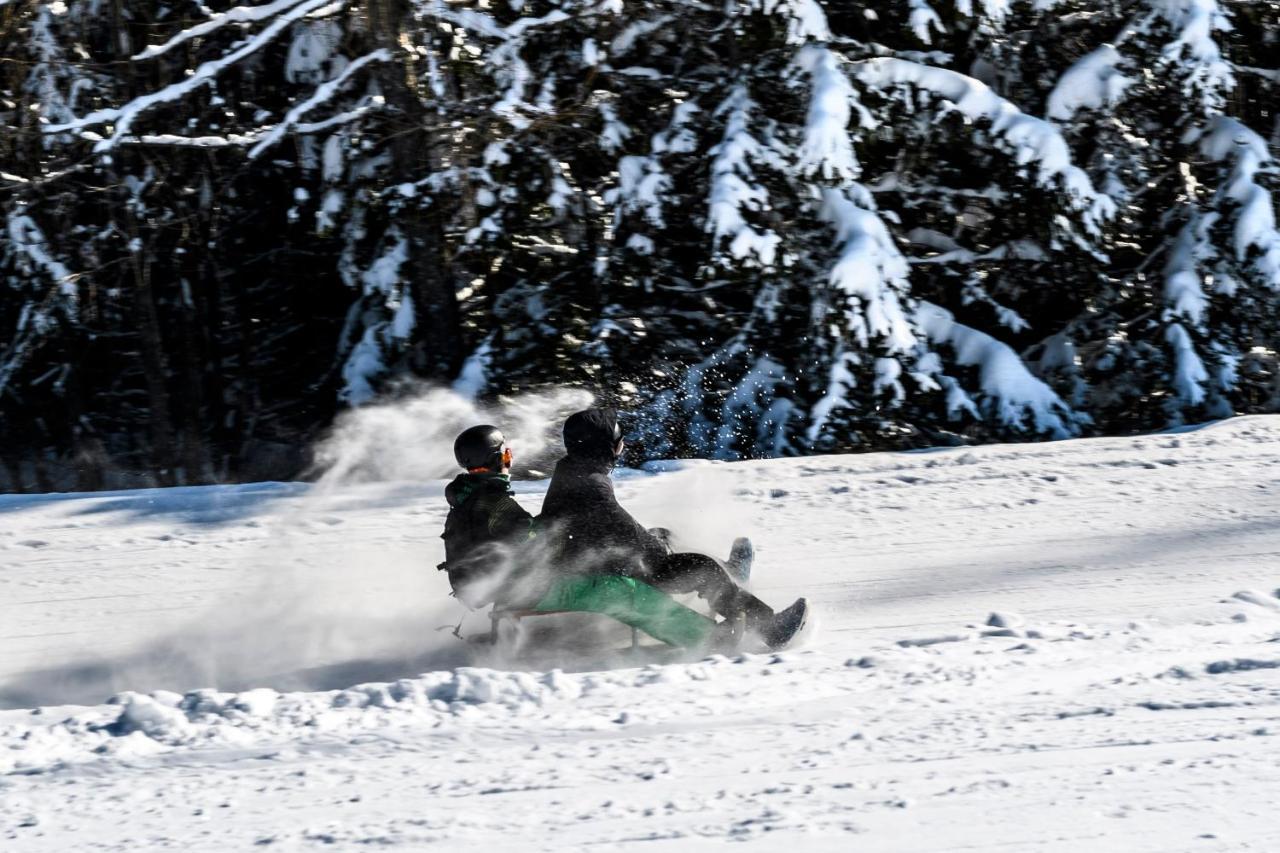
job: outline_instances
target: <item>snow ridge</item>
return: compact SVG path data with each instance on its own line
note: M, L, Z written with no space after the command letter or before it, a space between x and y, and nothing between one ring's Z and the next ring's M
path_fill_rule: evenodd
M56 766L93 761L104 757L137 758L179 748L239 747L389 726L444 724L448 719L464 719L469 726L533 714L554 716L575 727L606 722L617 712L606 705L575 713L572 704L589 697L655 685L705 682L735 663L721 656L699 663L577 674L553 670L546 672L510 672L465 666L388 683L359 684L346 689L317 693L279 693L266 687L235 693L204 689L179 694L167 691L118 693L103 708L86 711L50 726L0 726L0 775L39 772ZM739 667L749 660L745 656L736 662Z

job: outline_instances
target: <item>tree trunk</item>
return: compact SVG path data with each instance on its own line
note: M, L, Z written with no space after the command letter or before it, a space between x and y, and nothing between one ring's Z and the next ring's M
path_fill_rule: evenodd
M185 230L180 244L186 244L179 268L183 290L179 315L181 331L180 357L182 382L179 409L181 413L182 459L188 483L208 483L212 478L206 433L204 364L210 328L202 322L203 313L201 307L205 297L205 284L199 277L205 266L200 259L204 254L199 248L212 242L197 202L191 211L193 221L189 231ZM202 173L198 168L189 180L193 185L195 176Z
M177 471L174 434L167 383L167 369L162 336L150 275L150 264L145 258L146 246L141 246L134 252L131 263L134 281L134 318L139 337L141 360L149 403L148 412L149 430L152 444L151 455L160 485L173 485L182 481L181 472ZM139 240L136 224L130 214L128 232L133 240Z
M398 219L409 245L408 260L404 267L409 277L408 290L413 299L416 323L411 348L410 365L418 375L437 380L453 379L460 369L465 358L452 265L444 232L443 216L438 200ZM402 180L415 181L440 170L449 141L436 114L429 110L419 95L415 66L400 44L401 33L410 20L411 5L403 0L372 0L367 5L371 32L377 46L388 50L397 61L384 64L380 81L398 127L393 131L390 149L393 173Z

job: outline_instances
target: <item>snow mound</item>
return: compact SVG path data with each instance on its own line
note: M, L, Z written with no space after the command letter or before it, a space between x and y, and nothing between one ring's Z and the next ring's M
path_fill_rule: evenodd
M1280 660L1265 660L1246 658L1238 658L1231 660L1217 661L1209 664L1204 668L1208 674L1218 674L1280 668Z
M236 747L410 724L444 725L448 720L465 719L471 725L550 713L562 724L591 727L613 722L618 709L606 698L622 691L709 681L715 672L751 664L756 656L744 655L733 660L720 656L695 664L657 666L597 673L569 674L562 671L516 672L464 667L391 682L362 684L336 691L280 693L264 688L235 693L204 689L179 694L161 690L148 694L128 692L113 696L106 705L87 710L53 725L0 726L0 774L42 772L61 765L80 763L106 756L135 757L181 747ZM575 707L576 702L598 694L606 699L597 705ZM769 659L778 663L786 659L775 654Z
M1269 610L1276 611L1280 611L1280 600L1257 590L1243 590L1235 593L1232 597L1233 599L1254 605Z

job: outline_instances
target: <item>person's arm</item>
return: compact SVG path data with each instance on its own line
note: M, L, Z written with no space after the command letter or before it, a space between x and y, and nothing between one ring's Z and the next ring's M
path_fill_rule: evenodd
M606 475L599 475L598 479L593 477L593 484L596 488L599 499L598 504L602 517L602 526L609 531L610 537L618 544L642 552L647 561L657 561L663 559L668 553L667 547L656 537L651 534L618 503L610 481Z
M522 541L527 538L532 528L533 516L527 511L511 496L502 494L488 513L488 529L490 536L500 540Z

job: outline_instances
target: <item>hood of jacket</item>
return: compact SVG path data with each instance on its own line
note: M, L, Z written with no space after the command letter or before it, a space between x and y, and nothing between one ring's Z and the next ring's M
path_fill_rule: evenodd
M566 451L571 458L589 460L606 463L611 467L614 460L614 448L620 435L616 411L609 408L594 408L575 413L566 420L563 429L563 438Z
M457 476L445 489L445 497L450 507L456 508L466 503L478 490L497 490L508 494L512 494L509 475L488 473L480 474L463 473Z

